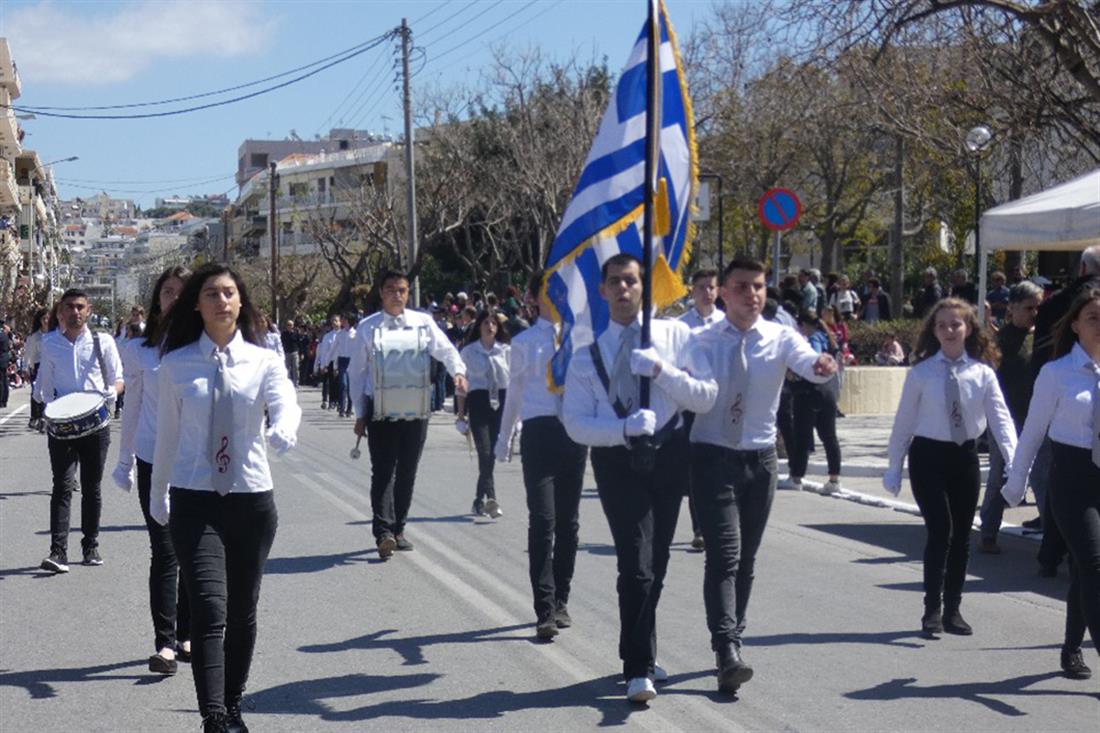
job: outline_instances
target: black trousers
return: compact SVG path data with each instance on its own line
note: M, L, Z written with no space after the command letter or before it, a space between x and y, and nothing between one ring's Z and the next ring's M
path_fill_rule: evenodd
M467 397L467 408L469 419L469 427L477 455L479 472L476 489L476 499L495 498L494 469L495 463L494 448L500 431L503 406L506 398L506 389L499 392L499 404L495 410L491 407L488 390L472 390Z
M34 364L29 373L31 387L30 406L30 420L34 420L43 417L44 407L43 403L34 398L33 384L37 379L40 364Z
M338 357L336 361L337 405L338 411L346 413L351 412L352 408L352 398L351 400L349 377L347 371L350 361L350 357Z
M825 449L829 475L839 475L841 468L841 453L836 431L837 404L833 391L824 385L801 385L793 390L792 397L794 446L788 445L788 454L791 477L805 477L810 453L813 448L813 434L815 427Z
M178 564L172 543L169 528L161 525L149 515L152 465L138 458L137 463L137 476L138 496L149 536L151 556L149 576L149 599L155 637L154 646L156 650L175 647L176 643L190 640L190 607L184 579L178 574Z
M704 443L692 443L691 448L692 485L705 545L704 600L713 649L732 643L740 646L747 619L747 609L754 579L755 560L770 513L777 482L777 455L774 447L760 450L735 450Z
M579 508L588 449L571 441L558 417L546 416L526 420L520 437L523 475L529 517L528 538L529 571L536 618L543 621L559 606L568 602L575 563L579 533Z
M192 606L192 667L199 708L203 716L225 711L225 702L239 699L245 690L254 651L257 627L256 612L264 566L276 534L277 516L273 492L219 494L209 491L197 491L172 487L171 492L170 533Z
M628 679L652 674L656 651L656 612L669 560L669 549L674 534L687 480L684 468L688 459L687 439L682 430L678 430L657 452L655 469L649 474L638 473L631 466L630 452L626 447L592 448L591 458L600 500L613 537L617 559L617 585L620 620L619 654L623 662L623 676Z
M1050 485L1052 515L1068 547L1071 560L1071 582L1067 597L1067 612L1064 647L1073 651L1081 646L1087 626L1095 647L1100 653L1100 469L1092 462L1090 450L1053 442L1053 480Z
M330 386L331 378L328 367L322 369L322 370L318 376L320 382L322 393L322 402L326 404L330 401L330 396L333 394Z
M427 433L428 420L368 420L366 426L369 452L371 460L371 501L373 517L372 528L375 539L380 539L387 534L395 535L403 533L412 498L417 469ZM373 411L372 400L368 399L366 409L369 416Z
M327 369L328 397L329 409L332 409L333 404L338 402L340 394L339 389L339 376L335 365L330 365Z
M782 439L789 458L796 441L793 420L793 400L788 382L784 382L780 395L780 399L776 418L778 431Z
M107 426L92 434L71 440L61 440L48 436L48 447L52 472L52 490L50 509L51 552L67 556L68 538L70 527L70 507L73 490L77 487L77 470L79 466L79 484L81 492L81 515L82 547L84 552L97 547L101 512L101 484L104 466L110 443L110 431Z
M0 407L7 407L10 394L10 385L8 373L8 366L10 362L10 355L6 352L0 356Z
M975 441L967 441L961 446L949 441L940 441L918 436L913 439L909 452L909 475L913 493L921 512L927 531L927 537L923 555L925 603L926 609L940 608L941 603L952 608L960 603L969 555L969 538L980 489L980 471Z

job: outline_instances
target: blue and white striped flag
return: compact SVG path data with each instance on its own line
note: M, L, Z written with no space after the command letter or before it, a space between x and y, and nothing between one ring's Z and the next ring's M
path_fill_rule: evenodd
M547 275L544 286L555 312L550 315L562 324L561 344L550 365L550 386L563 387L572 351L587 346L605 330L609 320L608 306L598 293L603 261L622 251L642 259L644 228L643 214L645 177L648 26L647 20L619 79L545 264ZM676 39L662 0L650 0L657 3L655 14L660 24L660 133L658 157L652 272L653 302L658 308L670 304L685 294L681 271L690 254L694 228L689 216L697 185L698 169L691 104Z

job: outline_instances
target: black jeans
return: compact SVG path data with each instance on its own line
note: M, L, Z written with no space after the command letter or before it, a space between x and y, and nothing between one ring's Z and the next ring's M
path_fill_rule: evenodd
M44 403L41 402L34 398L33 384L37 379L40 364L34 364L29 373L30 381L32 387L30 401L30 419L33 420L43 417Z
M705 545L704 600L713 649L732 643L740 646L747 619L747 609L754 579L755 560L770 513L777 482L777 458L775 448L756 450L735 450L704 443L692 443L691 448L692 485Z
M50 504L51 551L67 557L68 538L70 527L70 508L72 493L77 486L77 468L79 464L79 484L81 492L81 513L82 547L84 552L97 547L101 512L101 483L105 461L110 443L110 431L107 426L93 433L73 440L61 440L48 436L48 447L52 472L52 492Z
M682 430L677 430L658 451L653 472L649 474L638 474L631 466L630 452L626 447L592 448L591 457L600 500L614 540L617 559L617 585L620 620L619 650L625 680L652 674L656 651L656 612L669 560L669 549L674 534L687 480L684 468L688 459L687 439Z
M494 411L490 404L488 390L474 390L469 393L467 399L467 408L469 419L469 427L477 455L479 472L476 489L476 499L495 498L494 469L495 463L494 448L500 431L502 410L506 396L506 390L500 390L498 407Z
M329 369L327 367L322 370L318 376L321 385L322 395L322 403L328 404L333 393L330 386L331 380Z
M927 529L927 539L923 554L925 603L926 609L938 609L943 604L950 608L960 603L969 555L969 537L980 490L980 471L975 441L969 440L960 446L952 442L934 440L918 436L913 439L909 451L909 474L912 490Z
M587 448L571 441L558 417L546 416L525 420L520 439L523 475L529 516L528 539L529 568L536 618L544 621L558 606L568 603L578 544L579 528L579 507L588 452Z
M428 420L376 420L368 419L366 425L369 452L371 460L371 481L372 529L376 541L387 534L395 535L403 533L412 498L417 469L427 433ZM366 409L368 417L373 411L372 400L368 399Z
M277 514L272 491L219 495L213 492L182 489L173 486L171 493L170 533L192 606L192 668L200 712L203 716L225 711L226 701L238 700L245 690L256 640L257 618L256 612L264 566L276 534Z
M178 565L169 529L155 521L149 514L152 464L137 458L137 476L138 496L149 536L151 555L149 578L149 600L155 636L155 649L174 648L177 642L190 641L190 607L184 579L178 574Z
M1067 611L1064 648L1074 650L1080 647L1087 626L1095 647L1100 653L1100 469L1092 462L1090 450L1053 442L1053 479L1050 484L1051 512L1046 516L1053 517L1068 547L1071 560L1071 582L1067 597Z
M827 385L804 384L795 387L792 394L794 447L788 445L788 456L791 476L799 478L805 476L810 453L813 448L813 432L815 427L825 449L829 475L839 475L841 468L841 453L836 431L836 421L837 405L834 394Z
M782 439L789 459L796 442L793 420L792 396L789 382L785 381L781 389L779 405L777 411L776 421L779 434Z
M336 364L337 402L337 408L339 412L349 413L352 409L352 398L350 392L350 386L347 370L350 363L350 357L337 357Z

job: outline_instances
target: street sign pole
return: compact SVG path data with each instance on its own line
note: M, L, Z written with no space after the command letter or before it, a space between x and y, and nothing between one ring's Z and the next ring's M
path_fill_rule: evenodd
M773 274L772 283L775 287L779 287L779 279L781 255L781 247L782 231L775 231L772 261L773 265L772 268Z

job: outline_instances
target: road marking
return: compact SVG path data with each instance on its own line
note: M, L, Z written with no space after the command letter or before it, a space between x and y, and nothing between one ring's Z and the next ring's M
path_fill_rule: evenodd
M0 419L0 426L6 423L20 413L27 409L28 405L22 405L18 407L13 409L10 414Z
M517 615L491 599L483 592L421 553L402 553L402 559L410 562L442 584L456 596L500 626L514 625L518 620ZM529 597L504 583L450 546L422 530L417 533L417 542L439 556L449 558L463 567L464 571L505 597L505 602L521 608L529 606ZM316 479L295 472L294 476L305 485L313 489L334 506L358 521L369 521L371 517L335 494L328 488L333 487L359 501L367 498L344 487L336 477L326 472L316 472ZM564 650L548 645L539 649L549 661L577 682L590 682L603 676ZM709 701L677 698L678 702L685 702L697 716L714 725L716 729L738 733L747 730L710 707ZM649 731L657 732L685 730L680 725L651 708L639 716L631 716L630 721ZM327 483L327 487L321 485L322 481Z

